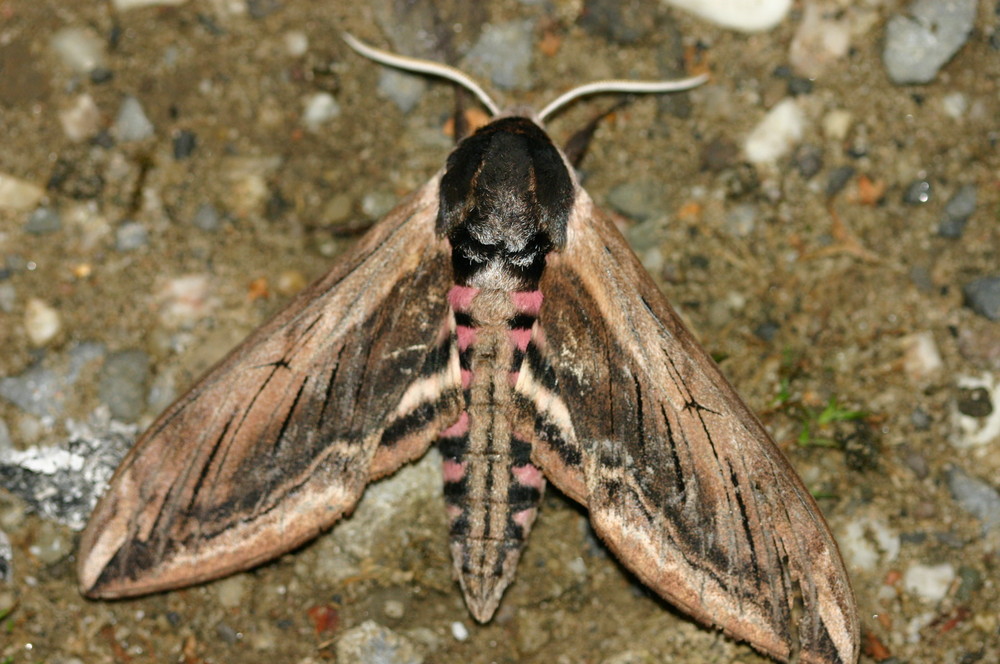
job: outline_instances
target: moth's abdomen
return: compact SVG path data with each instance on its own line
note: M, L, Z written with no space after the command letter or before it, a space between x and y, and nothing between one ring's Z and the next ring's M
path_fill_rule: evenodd
M455 568L471 612L482 623L490 619L498 605L503 592L513 579L522 548L536 516L545 483L541 470L531 463L531 447L516 431L515 424L519 420L513 389L542 299L539 291L513 292L454 286L448 296L454 314L466 408L452 426L442 432L439 445L443 458L444 493L450 524L450 545Z

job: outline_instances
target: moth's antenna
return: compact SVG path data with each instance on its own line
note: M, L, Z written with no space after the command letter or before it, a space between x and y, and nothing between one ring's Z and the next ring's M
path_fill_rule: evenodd
M479 85L469 76L457 69L444 64L395 54L372 47L360 41L348 33L343 33L342 37L351 48L363 56L384 65L408 71L426 74L447 79L460 85L474 94L493 116L498 115L500 111L499 107Z
M687 90L698 86L708 80L708 74L671 81L643 81L613 80L597 81L574 88L563 94L543 108L538 116L541 121L575 100L587 95L611 93L650 93L654 94L675 92Z

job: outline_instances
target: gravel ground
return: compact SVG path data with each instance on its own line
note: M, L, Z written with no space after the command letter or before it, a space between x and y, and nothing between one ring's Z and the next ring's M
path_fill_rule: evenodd
M450 86L390 75L349 51L337 35L346 30L377 45L463 66L504 100L540 107L566 88L601 77L655 78L708 70L712 81L686 96L637 100L601 123L581 171L594 200L621 213L623 229L651 273L766 424L816 496L839 540L855 586L865 635L863 661L984 663L1000 661L1000 182L1000 5L990 2L801 1L775 30L746 36L653 3L561 1L316 3L303 0L203 0L128 9L125 3L0 0L0 474L0 652L0 662L614 662L763 662L752 650L699 627L645 591L593 537L583 512L551 490L518 573L493 623L474 624L450 575L438 465L434 456L373 487L354 516L307 547L260 569L200 587L120 603L86 601L75 587L76 530L101 466L94 448L111 457L198 375L329 265L364 229L439 168L453 143L445 129L455 104ZM614 99L579 102L550 122L549 131L561 143ZM946 52L921 57L912 42L928 4L957 8L932 20ZM64 472L43 477L29 457Z

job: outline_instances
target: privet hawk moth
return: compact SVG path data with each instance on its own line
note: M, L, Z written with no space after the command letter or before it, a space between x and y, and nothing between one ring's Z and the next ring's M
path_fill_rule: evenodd
M152 424L121 464L82 537L78 571L81 590L90 597L114 598L156 592L217 578L268 561L316 536L352 510L368 483L423 455L436 440L443 457L444 491L455 572L474 618L490 621L515 571L547 481L587 508L594 530L622 562L648 586L680 609L777 659L827 664L856 662L860 630L853 595L837 546L814 500L761 424L674 312L612 223L583 191L566 157L544 132L540 122L575 96L603 90L651 89L625 82L578 88L535 115L500 111L482 90L456 69L376 51L347 36L353 48L382 63L447 77L471 89L494 114L494 120L457 145L443 169L372 228L334 267L228 355ZM702 81L691 79L651 90L685 89Z

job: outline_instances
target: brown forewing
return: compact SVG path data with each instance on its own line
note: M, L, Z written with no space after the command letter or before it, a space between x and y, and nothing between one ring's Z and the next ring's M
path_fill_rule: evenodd
M760 423L678 318L615 228L581 190L569 224L566 250L551 256L540 285L545 297L519 388L536 412L536 459L552 483L587 506L595 530L630 570L655 591L693 616L784 661L799 653L800 661L813 663L856 662L860 630L852 590L835 542L815 502Z
M437 202L437 176L384 219L325 275L241 344L153 424L122 463L82 536L78 569L81 590L90 596L115 597L141 594L197 583L256 565L306 542L352 509L374 471L381 475L422 454L440 430L456 418L461 408L457 356L453 353L446 295L451 279L448 246L433 233Z

